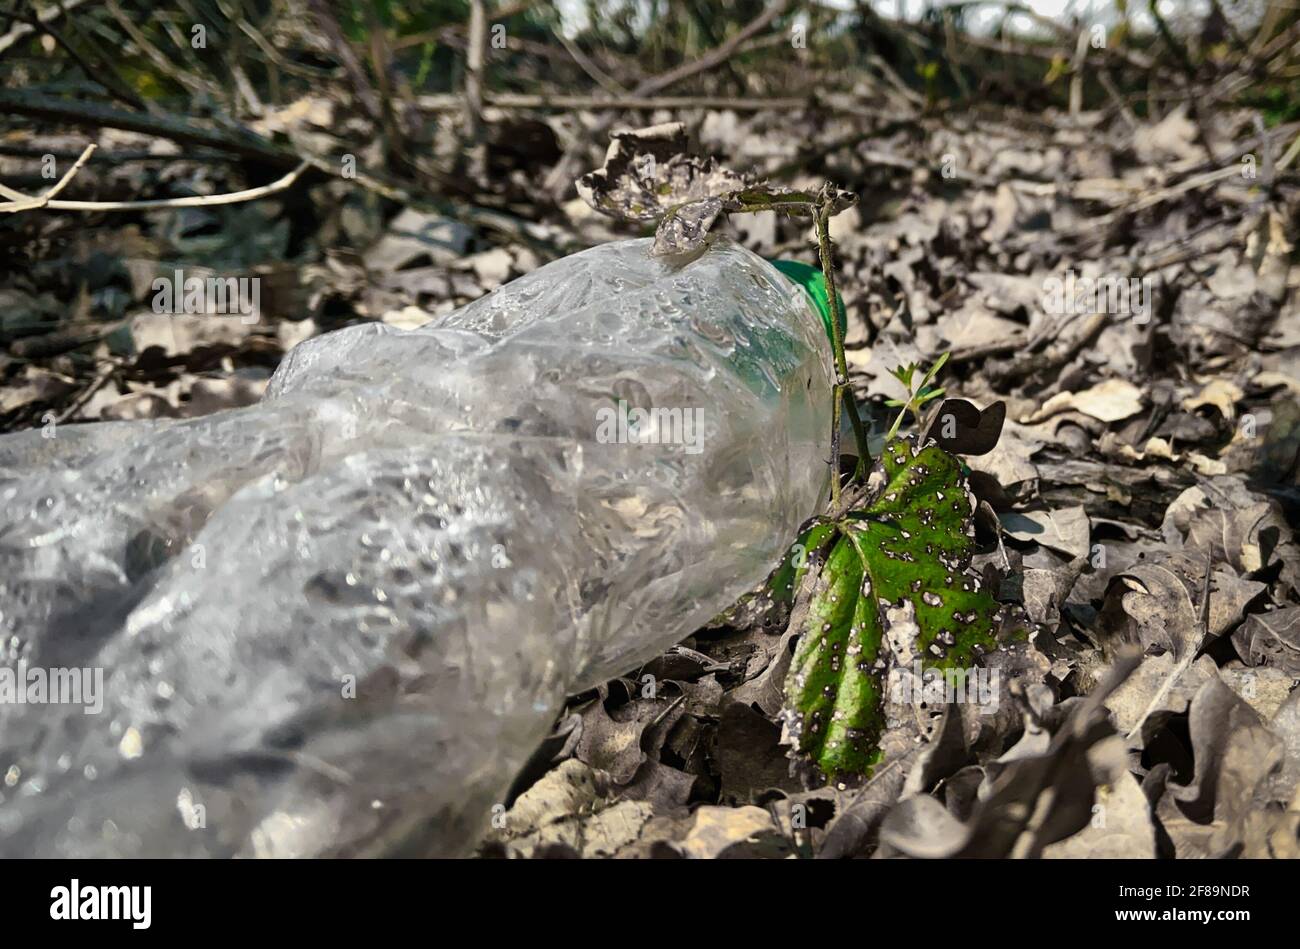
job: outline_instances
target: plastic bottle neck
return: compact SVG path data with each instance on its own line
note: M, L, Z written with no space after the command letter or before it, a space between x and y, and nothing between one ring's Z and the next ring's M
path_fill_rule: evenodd
M786 260L774 260L769 262L785 276L797 285L803 288L820 316L828 339L833 339L832 322L832 309L824 276L820 269L798 261ZM837 293L840 317L839 321L841 340L846 335L847 325L842 297Z

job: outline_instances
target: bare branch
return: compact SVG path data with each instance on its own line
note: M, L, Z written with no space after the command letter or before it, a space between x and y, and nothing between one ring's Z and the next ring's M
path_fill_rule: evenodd
M151 200L111 202L53 200L85 163L96 146L91 143L78 161L51 190L37 198L28 198L25 202L13 201L7 204L0 204L0 213L14 213L42 208L59 210L94 212L137 211L225 205L248 202L269 196L285 190L292 186L311 164L304 160L293 171L266 185L231 193Z

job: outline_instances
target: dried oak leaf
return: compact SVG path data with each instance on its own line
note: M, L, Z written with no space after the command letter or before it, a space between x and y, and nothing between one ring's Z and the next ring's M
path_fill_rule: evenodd
M744 178L713 159L689 154L685 125L678 122L613 133L603 166L577 179L577 192L597 211L622 220L644 223L662 221L653 251L656 255L683 253L696 247L723 209L725 198L746 186Z
M1212 556L1216 562L1226 560L1238 573L1255 575L1276 567L1279 571L1279 595L1285 596L1288 590L1300 589L1300 550L1278 502L1251 489L1240 474L1204 480L1182 492L1168 507L1161 529L1168 543Z
M1189 727L1195 763L1194 781L1187 785L1170 784L1168 789L1188 818L1199 823L1222 822L1229 831L1243 820L1252 808L1259 805L1255 794L1263 789L1270 774L1282 767L1285 754L1283 741L1269 730L1260 716L1219 679L1215 677L1204 684L1193 699L1189 711Z
M1300 676L1300 607L1288 606L1278 610L1249 616L1244 624L1233 633L1232 638L1237 651L1248 666L1265 666L1276 667L1293 676Z
M1157 855L1156 831L1149 804L1138 782L1128 770L1124 744L1116 735L1089 748L1088 756L1097 784L1095 792L1094 819L1074 835L1043 848L1042 856L1049 859L1114 858L1134 859L1153 858Z
M657 758L666 734L685 711L684 700L676 683L667 682L664 689L653 698L639 697L609 710L603 697L592 701L576 712L582 716L581 734L574 750L575 757L582 762L608 774L615 785L622 786L632 782L644 761Z
M1050 735L1029 736L1001 757L997 770L989 770L969 818L961 820L934 797L920 793L904 799L885 816L880 828L880 840L894 850L918 858L962 857L967 858L1038 857L1047 846L1074 836L1088 826L1097 789L1121 768L1122 747L1112 740L1105 749L1092 750L1114 734L1102 704L1133 670L1140 658L1131 651L1118 659L1103 682L1088 697L1071 699L1050 710L1057 722Z
M603 166L577 180L576 190L595 210L616 218L639 223L659 222L651 252L654 256L681 256L700 250L711 227L723 211L764 210L807 215L815 205L834 215L856 203L856 196L827 182L817 193L777 191L760 182L752 182L713 159L689 154L684 124L667 123L636 130L614 132Z
M969 455L984 455L992 451L998 443L1006 416L1006 402L998 400L982 411L970 402L962 399L945 399L936 412L932 415L927 435L937 441L940 447L952 454Z
M772 788L792 792L800 791L800 781L791 775L786 750L780 743L781 727L747 705L732 700L722 709L717 737L716 760L721 779L720 800L725 803L737 802L743 804L753 803L760 792Z
M1206 564L1179 552L1166 554L1160 563L1138 563L1116 574L1108 585L1101 618L1104 630L1126 642L1139 642L1145 647L1158 646L1173 653L1178 660L1191 655L1238 624L1249 606L1267 587L1264 583L1239 577L1227 564L1215 568L1210 577L1208 607L1203 593ZM1199 618L1207 608L1208 614L1203 624Z

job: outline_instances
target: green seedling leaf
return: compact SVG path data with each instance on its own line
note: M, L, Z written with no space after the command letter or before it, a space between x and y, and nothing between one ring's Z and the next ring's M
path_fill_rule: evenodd
M926 373L920 384L919 388L923 391L936 377L948 360L950 356L950 352L945 352L939 358L930 368Z
M944 394L944 388L930 386L949 358L949 353L943 353L925 373L917 386L913 387L912 382L915 372L918 367L915 363L896 367L890 373L908 389L909 396L906 401L889 400L886 404L892 407L902 407L887 435L887 440L894 439L909 411L919 418L920 410L925 403Z
M897 366L889 372L897 379L908 389L909 393L912 392L912 379L917 367L915 363L911 363L905 366Z
M835 534L822 540L833 544L822 568L805 573L792 618L802 634L785 685L784 719L789 743L830 781L848 781L865 777L879 758L879 741L886 727L889 677L893 669L969 669L997 645L1003 609L968 568L974 545L973 503L959 461L929 441L919 448L914 438L897 438L886 445L863 486L845 500L849 505L831 526Z

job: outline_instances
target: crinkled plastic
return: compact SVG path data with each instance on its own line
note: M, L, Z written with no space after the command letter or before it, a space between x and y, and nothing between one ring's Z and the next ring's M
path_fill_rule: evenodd
M351 327L302 343L285 358L259 405L191 420L108 422L0 437L0 667L103 670L102 710L89 715L85 704L0 704L0 854L14 855L454 855L470 851L515 774L549 729L565 695L635 667L700 626L763 578L824 495L828 474L830 353L819 324L793 286L763 259L722 238L685 265L651 258L648 239L610 243L550 264L425 327L403 332L378 323Z

